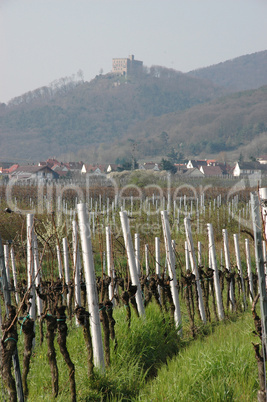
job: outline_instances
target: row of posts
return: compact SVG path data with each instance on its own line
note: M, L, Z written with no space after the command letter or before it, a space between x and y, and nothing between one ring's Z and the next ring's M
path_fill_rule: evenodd
M77 204L77 211L81 242L81 249L86 284L88 308L90 316L91 331L95 366L104 370L104 356L98 305L98 300L89 219L86 209L86 204ZM266 326L267 322L266 285L264 267L262 231L262 221L260 216L259 199L255 194L251 194L251 202L254 232L256 263L259 278L263 327L263 340L266 345ZM35 287L40 284L40 264L37 245L37 239L33 229L33 215L29 214L27 218L27 266L28 284L33 300L29 314L34 320L36 316L35 307L36 304L39 317L42 310L41 301L35 292ZM120 217L132 283L137 286L136 298L139 315L145 317L145 311L143 303L139 278L140 272L140 242L139 235L135 234L135 251L133 244L128 217L125 211L120 211ZM175 266L175 257L167 211L163 210L161 215L167 264L172 296L175 307L175 324L182 336L182 319L180 307ZM202 320L205 324L206 319L201 287L199 279L198 266L193 242L190 218L186 217L184 221L187 246L191 268L195 276L197 285L199 308ZM221 293L220 288L212 224L208 224L209 252L211 265L214 271L215 290L219 319L224 319ZM80 269L81 265L78 238L78 232L77 223L73 221L73 254L75 277L75 300L77 304L81 304L79 292ZM0 242L1 272L5 301L5 305L11 302L10 294L8 290L8 280L9 276L8 269L7 251L3 252L2 242ZM107 262L108 274L111 278L115 275L111 249L111 235L109 227L106 227ZM17 389L19 401L23 401L23 394L20 379L18 356L17 351L13 358L16 377ZM237 235L234 235L234 239L238 270L240 274L244 299L244 307L246 303L243 278ZM68 253L67 239L63 238L63 250L66 284L69 280ZM227 229L223 229L223 233L226 268L230 269L230 264ZM156 265L156 273L160 275L160 264L159 237L155 241ZM11 255L14 283L16 283L16 272L14 260L14 251L11 247ZM58 244L59 277L63 278L63 268ZM250 261L248 238L246 241L247 261ZM110 297L112 298L114 293L113 282L111 280ZM201 255L201 246L198 244L199 259ZM250 289L253 296L253 286Z

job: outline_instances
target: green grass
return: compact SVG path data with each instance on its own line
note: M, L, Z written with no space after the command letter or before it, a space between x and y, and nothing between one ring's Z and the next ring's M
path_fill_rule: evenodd
M96 371L94 378L89 380L87 374L87 357L81 328L76 328L74 324L70 326L67 346L71 357L75 365L77 400L84 401L117 400L129 401L137 397L146 380L156 374L158 368L166 361L168 356L172 356L178 352L180 341L176 330L171 326L168 317L163 317L156 306L150 305L146 311L146 318L137 318L133 312L131 325L129 329L126 320L126 313L124 307L116 309L114 315L116 322L115 329L119 346L115 352L111 343L111 365L104 375ZM35 352L31 360L31 369L28 377L29 391L28 401L52 401L50 370L47 359L47 347L45 338L43 345L39 346L38 328L37 327ZM58 401L70 401L68 370L58 349L56 340L57 360L59 371L59 394ZM22 359L22 341L20 338L19 347L21 361Z
M184 321L184 338L180 340L175 329L171 326L168 316L161 314L156 305L150 304L146 310L146 318L137 318L133 312L131 327L126 323L126 313L124 307L116 308L114 314L116 321L115 328L119 347L114 352L114 344L111 342L111 365L104 374L96 371L93 379L87 377L87 356L81 328L76 328L74 323L69 322L68 350L75 365L77 401L256 401L258 386L257 366L251 341L259 341L252 336L253 322L250 311L222 322L198 326L198 335L196 340L191 339L187 328L188 323ZM36 344L32 358L30 372L28 377L29 393L28 401L52 401L51 378L47 357L46 339L41 347L39 343L38 325L36 331ZM70 401L68 371L55 339L59 372L59 394L57 401ZM19 335L19 354L22 365L22 335Z
M238 318L236 322L227 322L218 324L211 335L206 337L201 337L195 341L189 343L187 347L181 349L178 355L161 368L156 379L147 383L136 400L141 401L257 401L258 379L257 366L251 341L255 340L252 334L253 324L251 313L248 312Z

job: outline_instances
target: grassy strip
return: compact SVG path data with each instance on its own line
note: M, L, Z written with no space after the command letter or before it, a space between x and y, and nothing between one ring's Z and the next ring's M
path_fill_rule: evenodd
M167 315L160 312L156 305L150 304L146 310L146 318L138 318L133 314L130 329L126 320L126 312L124 307L114 309L114 315L116 322L115 330L118 342L118 347L116 352L111 342L111 364L104 375L96 371L93 378L89 379L87 373L87 357L81 328L76 328L75 324L69 322L69 333L67 345L71 358L75 365L77 401L218 401L233 400L252 401L257 399L258 381L257 366L251 341L256 339L252 336L253 322L250 311L239 316L235 316L224 322L205 325L198 323L198 335L196 340L190 339L188 323L184 320L184 340L180 340ZM47 358L47 347L45 338L43 345L39 345L38 323L36 329L36 345L31 361L30 373L28 378L29 394L28 401L49 401L53 400L51 389L51 376ZM59 372L59 394L57 401L70 401L70 396L68 371L55 339ZM19 340L19 351L21 363L23 342L20 335Z
M105 375L96 372L94 378L89 380L87 374L86 351L81 328L70 327L67 345L71 358L75 365L75 371L77 394L77 400L86 401L119 400L129 401L137 397L147 378L155 375L158 368L179 350L180 341L176 330L171 326L168 316L164 317L156 306L151 304L146 310L146 318L138 318L133 315L130 329L126 320L126 313L124 307L115 309L114 316L116 320L115 330L118 342L117 351L111 343L111 366L107 368ZM52 401L50 368L47 359L47 348L45 339L42 346L39 346L38 327L37 332L36 346L31 363L31 367L28 379L29 383L29 396L28 401ZM59 373L59 396L56 401L70 401L68 371L55 340ZM19 343L21 356L22 340Z
M236 322L231 322L221 323L215 327L213 332L210 336L202 337L191 343L185 348L180 350L179 354L160 369L156 378L148 383L140 393L136 400L141 401L257 401L258 379L257 366L251 341L256 340L252 333L254 326L250 311L238 318Z

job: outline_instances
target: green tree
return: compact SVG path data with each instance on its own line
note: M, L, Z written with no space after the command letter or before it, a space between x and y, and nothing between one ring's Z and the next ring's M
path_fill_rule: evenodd
M162 169L168 171L169 171L174 174L175 172L176 174L177 169L174 165L173 163L166 159L162 158L161 163Z

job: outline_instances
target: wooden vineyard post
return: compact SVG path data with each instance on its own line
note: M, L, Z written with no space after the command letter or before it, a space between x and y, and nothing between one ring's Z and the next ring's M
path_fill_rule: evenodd
M109 299L114 303L113 299L114 295L114 269L112 256L111 241L111 235L110 228L108 225L106 228L106 243L107 263L107 271L108 275L111 279L111 281L109 287Z
M33 244L34 232L33 223L34 215L32 214L27 214L27 267L28 289L30 289L30 294L32 297L31 302L31 306L29 310L29 314L32 319L35 320L36 316L35 299L35 294L34 273L33 248Z
M4 298L5 308L6 314L8 314L8 308L7 306L11 304L11 298L10 294L9 285L7 281L5 265L4 259L4 255L1 236L0 237L0 275L2 279L2 285ZM15 351L12 357L13 362L17 393L18 401L20 402L24 402L24 395L23 391L21 373L20 369L18 352L16 347ZM1 358L2 360L2 355Z
M260 206L259 202L258 195L254 193L251 193L251 205L253 228L254 232L255 252L256 265L257 269L259 286L260 296L261 317L262 323L262 341L266 351L267 318L267 301L266 284L265 277L263 256L262 243L262 223L260 213Z
M140 316L145 314L145 311L142 298L141 287L136 266L136 262L133 247L132 239L127 215L124 211L120 211L120 216L123 234L128 260L130 272L132 283L135 286L137 286L136 299L138 311L140 315Z
M222 320L224 319L224 312L222 298L220 285L218 269L217 267L216 254L214 241L213 228L212 224L208 223L207 225L208 231L209 247L211 263L211 266L214 271L214 280L215 292L216 296L219 319Z
M90 317L90 325L92 338L94 361L95 366L102 370L105 369L103 345L102 342L102 338L100 322L98 298L95 275L94 263L91 239L91 234L88 217L86 211L86 204L80 202L77 206L80 234L81 238L82 252L84 266L86 286L88 306Z
M182 337L182 321L177 284L177 280L175 268L175 262L172 244L171 240L171 236L169 222L167 212L166 210L161 211L161 215L163 230L164 239L166 252L167 261L169 276L171 280L170 285L171 292L175 309L174 315L176 328L179 328L179 333Z
M236 234L233 235L234 238L234 242L236 258L236 261L239 273L241 280L241 284L243 296L244 310L246 310L247 306L246 300L245 289L244 283L242 266L241 261L240 252L239 248L238 235Z
M230 272L231 272L231 266L229 249L228 234L228 233L227 229L222 229L223 238L224 246L225 265L226 269ZM235 310L235 302L234 293L233 282L231 279L230 288L230 298L232 309Z
M190 219L185 217L184 221L185 229L186 233L187 243L189 254L192 270L195 276L196 283L198 295L199 310L201 315L201 318L204 323L206 323L206 317L204 305L203 300L202 289L200 284L199 275L196 257L194 249L193 239L191 229Z
M246 254L247 270L249 282L250 296L251 301L255 300L254 299L253 281L251 265L251 260L249 243L249 239L245 239L245 248Z

